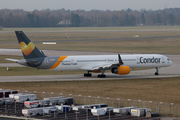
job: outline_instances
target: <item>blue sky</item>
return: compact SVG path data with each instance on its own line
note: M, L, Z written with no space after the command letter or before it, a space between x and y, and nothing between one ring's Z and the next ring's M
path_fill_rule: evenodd
M66 9L75 10L79 9L88 10L96 9L97 10L108 10L106 9L113 10L120 10L130 8L134 10L138 10L143 9L150 10L148 9L154 10L168 8L176 8L180 7L180 0L0 0L0 9L6 9L4 8L13 9L23 9L28 11L32 11L35 9L41 10L44 9L49 9L53 10L65 8Z

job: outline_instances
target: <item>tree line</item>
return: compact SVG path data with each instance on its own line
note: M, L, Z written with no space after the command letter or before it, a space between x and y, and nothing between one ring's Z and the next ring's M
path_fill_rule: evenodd
M67 10L63 9L55 10L48 10L50 9L45 10L37 11L39 10L29 11L25 11L21 9L12 10L10 9L1 9L0 12L0 26L5 27L59 27L63 26L78 27L107 27L128 26L132 26L143 25L147 26L156 25L180 25L180 8L171 8L167 9L153 11L151 10L140 10L140 11L128 9L126 10L112 11L108 10L104 11L98 10L84 11L86 10Z

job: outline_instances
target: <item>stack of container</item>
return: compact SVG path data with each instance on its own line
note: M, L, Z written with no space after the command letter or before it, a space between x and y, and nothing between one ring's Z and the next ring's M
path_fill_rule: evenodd
M136 116L139 117L144 116L148 113L151 113L151 109L149 108L137 108L135 109L131 109L131 114L132 116Z
M136 109L138 107L123 107L121 108L114 108L113 111L115 114L126 115L131 115L131 109Z
M9 94L17 94L18 92L19 91L9 89L5 90L2 90L1 88L0 93L0 98L4 98L9 97Z
M54 106L63 113L67 113L71 110L71 106L66 105L63 105L59 106Z
M107 111L105 109L101 108L93 108L92 110L91 108L91 113L95 116L100 116L105 115Z
M25 101L24 104L27 108L34 108L39 107L48 106L49 104L49 100L36 100L34 101Z
M11 94L10 93L9 98L12 98L18 102L22 102L30 100L31 101L36 99L37 97L37 95L35 94L31 94L22 93L18 94Z

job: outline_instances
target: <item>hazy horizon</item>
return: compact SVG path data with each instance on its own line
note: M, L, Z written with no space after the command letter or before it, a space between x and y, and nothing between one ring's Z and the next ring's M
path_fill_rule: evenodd
M180 8L179 6L180 4L180 0L170 0L172 1L166 0L123 0L97 0L65 0L50 0L52 1L46 0L11 0L3 1L5 0L0 0L1 4L0 5L0 9L22 9L26 11L32 11L36 9L39 10L47 10L45 9L55 10L65 8L63 9L69 10L67 9L74 10L83 10L87 11L94 10L112 10L110 11L117 10L122 10L130 8L130 9L135 10L139 10L143 9L148 10L155 10L169 8Z

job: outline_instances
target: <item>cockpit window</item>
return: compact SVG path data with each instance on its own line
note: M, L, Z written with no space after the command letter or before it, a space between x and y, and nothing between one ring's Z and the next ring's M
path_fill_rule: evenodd
M168 57L167 60L169 61Z

